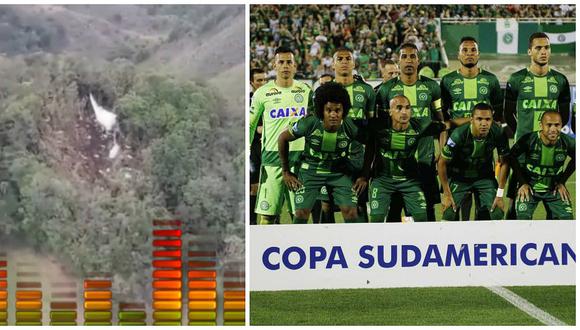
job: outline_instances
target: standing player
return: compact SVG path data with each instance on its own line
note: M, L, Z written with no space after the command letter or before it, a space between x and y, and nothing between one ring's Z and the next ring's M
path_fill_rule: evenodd
M339 84L330 82L323 85L316 90L315 99L316 113L300 120L289 129L281 133L278 140L278 144L285 182L290 189L296 191L295 203L296 207L294 223L306 223L310 215L311 209L319 195L321 188L325 186L332 194L335 202L339 207L346 223L357 222L357 197L366 187L366 180L358 179L353 186L352 173L349 169L348 152L351 144L357 139L364 143L361 131L347 115L351 107L349 93ZM303 160L298 176L291 172L288 157L288 143L302 137L306 138Z
M456 220L457 207L467 197L471 198L468 193L474 192L479 201L479 208L476 213L476 220L501 220L503 216L503 193L508 171L507 161L503 158L509 153L508 139L501 127L493 122L493 112L491 106L485 103L478 103L473 108L470 118L470 125L464 125L455 129L452 133L441 153L438 163L438 171L444 194L442 205L443 220ZM494 158L493 153L496 148L501 165L499 179L499 187L494 175Z
M259 172L261 165L261 142L260 144L262 129L262 122L261 117L254 138L251 142L250 157L250 213L251 211L250 220L250 224L253 225L257 224L257 216L254 210L258 188L259 176ZM250 105L252 99L253 93L267 82L266 74L264 70L260 69L251 69L250 74L250 83L251 87L250 98Z
M494 117L496 121L501 121L503 112L503 101L500 84L496 76L489 72L478 67L478 63L480 55L477 41L472 37L463 37L460 43L458 57L461 67L457 70L449 73L444 76L441 81L442 109L445 118L462 118L471 116L473 106L482 102L492 106ZM471 194L467 192L467 195L460 207L462 211L462 220L469 220L471 205ZM447 134L444 133L440 142L442 149L447 140Z
M554 219L573 219L572 206L572 199L566 187L565 183L575 170L575 139L561 133L562 124L561 113L551 110L543 113L540 119L540 131L528 133L520 137L510 151L509 160L515 175L520 183L515 204L517 219L523 219L532 220L534 212L539 201L543 201L546 209L550 209ZM568 155L571 159L564 171L564 164ZM521 155L524 159L523 167L518 159Z
M257 213L262 215L260 224L272 224L280 214L285 199L291 210L293 201L289 192L283 182L282 170L278 153L278 146L277 139L281 132L305 115L312 99L312 92L308 85L293 79L296 71L296 65L292 50L286 47L280 47L275 51L274 64L276 72L276 79L269 82L256 91L253 97L250 118L250 142L253 138L260 116L263 121L262 150L262 163L257 201L255 209ZM290 144L290 165L294 166L298 161L304 147L304 140L297 140Z
M432 120L443 121L443 116L441 110L441 94L439 85L433 80L416 74L419 63L419 58L417 46L410 43L405 43L400 47L399 63L401 70L400 76L381 85L377 92L377 107L379 111L379 119L386 114L391 100L396 96L403 95L409 100L413 112L412 116L424 125L428 125ZM427 206L428 221L435 221L434 205L440 202L439 191L436 176L433 136L428 135L421 138L417 150L419 180L426 198ZM402 205L392 205L391 208L397 208L397 216L401 215Z
M571 98L568 80L564 75L549 67L551 53L549 37L544 33L538 32L529 36L528 51L531 62L529 67L513 73L508 80L505 95L505 120L515 134L515 141L527 133L539 130L540 126L539 119L545 111L553 110L560 112L563 122L568 123ZM517 186L515 178L511 176L508 186L508 197L512 199L516 196ZM508 215L508 219L515 219L515 211L512 206ZM551 211L547 210L549 219ZM523 159L519 159L522 165Z
M374 120L372 126L372 135L369 139L363 172L364 179L369 177L371 162L375 158L375 173L369 187L371 211L370 218L372 222L383 222L391 206L391 196L398 191L402 194L406 209L415 221L428 221L427 201L419 180L419 165L415 155L420 143L421 138L428 136L432 137L439 134L447 128L444 122L420 120L414 118L410 100L405 95L396 95L389 101L390 105L388 112L390 117L386 120Z

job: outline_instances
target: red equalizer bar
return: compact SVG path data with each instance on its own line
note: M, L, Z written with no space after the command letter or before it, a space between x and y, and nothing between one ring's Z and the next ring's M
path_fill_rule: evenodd
M16 262L17 270L16 295L15 293L16 299L15 305L16 309L16 325L33 326L38 326L42 325L43 316L42 309L43 306L42 301L43 296L42 289L42 283L37 264L30 262Z
M84 326L112 326L112 283L111 279L112 275L108 273L96 273L94 274L87 274L88 278L84 280L83 286L84 290L83 296L84 300Z
M237 260L229 260L225 262L223 276L223 315L224 325L241 326L245 326L245 263L243 259Z
M192 326L196 325L200 326L207 325L217 325L217 243L197 240L191 240L188 245L188 270L187 274L188 284L188 325ZM205 235L206 238L211 235Z
M7 311L8 301L8 271L7 254L4 252L0 252L0 326L7 326L8 315Z
M182 271L182 241L181 220L153 220L153 274L152 278L153 282L153 317L154 325L168 326L178 326L182 325L182 280L183 276Z

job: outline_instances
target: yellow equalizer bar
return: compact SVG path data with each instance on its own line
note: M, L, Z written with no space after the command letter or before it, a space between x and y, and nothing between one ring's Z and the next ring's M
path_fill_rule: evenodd
M72 281L51 282L50 323L51 326L72 326L77 325L78 312L77 314L78 307L77 302L77 282ZM68 277L73 278L70 273Z
M226 261L224 266L223 281L223 315L224 325L241 326L245 326L245 263L243 259Z
M84 280L84 291L83 295L84 301L84 326L112 326L112 287L111 274L106 273L96 274L89 274L87 279Z
M7 311L8 301L8 271L7 254L4 252L0 252L0 326L7 326L8 315Z
M178 326L182 325L182 261L181 220L153 220L153 270L152 282L153 288L153 324L163 326Z
M35 263L29 262L16 262L17 270L16 295L16 301L15 305L16 309L16 325L34 326L38 326L42 325L43 314L42 313L42 300L43 296L42 291L42 284L39 272Z
M188 284L188 325L192 326L217 325L217 243L197 240L191 240L188 245L188 270L187 274ZM213 237L216 235L203 235L206 237Z

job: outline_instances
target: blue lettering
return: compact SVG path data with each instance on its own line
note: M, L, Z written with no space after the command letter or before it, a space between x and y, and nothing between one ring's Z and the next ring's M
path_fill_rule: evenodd
M555 265L559 265L559 262L557 258L555 250L552 244L550 243L546 243L548 244L545 244L541 252L540 257L538 263L538 265L542 265L546 262L552 261L551 262Z
M568 256L570 256L573 260L575 263L575 253L572 249L569 244L565 243L563 243L562 246L562 265L567 265L568 263Z
M430 263L435 263L439 266L443 266L443 262L439 251L437 245L431 244L430 244L427 249L426 256L422 265L423 267L427 267Z
M292 246L285 250L282 257L283 264L289 269L294 270L296 270L300 268L305 265L306 259L306 255L304 251L300 248L295 246ZM296 264L292 264L289 259L290 254L294 252L297 253L299 257L298 261Z
M359 262L359 267L366 269L371 268L374 264L374 257L368 252L372 252L373 248L373 246L369 245L365 245L360 248L359 253L360 257L367 260L366 264L362 261Z
M305 116L306 114L306 110L303 106L300 110L299 116Z
M465 260L465 264L466 266L470 266L471 264L469 252L467 245L468 244L462 244L458 255L454 245L450 244L449 244L447 248L445 266L448 267L451 265L451 259L453 258L454 261L456 266L458 266L462 264L462 260L464 259Z
M310 248L310 269L315 269L316 267L316 262L317 262L325 260L326 256L326 251L324 247L316 246L314 246Z
M391 259L387 262L385 262L385 258L384 247L383 245L379 245L378 248L378 262L381 268L391 268L395 266L397 259L397 246L392 244L391 249Z
M270 263L270 262L269 258L272 253L276 253L279 254L281 250L277 247L270 247L264 251L262 258L262 261L265 267L270 270L277 270L281 267L280 266L279 262L275 264Z
M340 246L333 246L333 247L330 254L329 260L326 267L328 269L332 268L335 264L339 265L343 268L348 268L348 266L342 250Z
M498 264L498 260L501 265L505 266L508 264L507 263L504 258L507 253L507 248L505 245L501 244L491 244L491 264L495 266L496 265Z
M270 117L272 118L276 118L276 111L277 111L276 109L272 109L270 112Z
M511 255L510 265L515 266L513 265L517 265L517 246L515 243L511 243L513 244L510 244L510 257Z
M276 118L285 117L286 117L286 115L284 111L284 109L279 109ZM286 110L288 110L287 108Z
M487 252L483 251L482 250L487 248L487 244L476 244L474 248L474 266L487 266L487 261L483 259L487 256Z
M411 245L402 245L402 267L412 267L418 265L420 261L421 257L421 253L419 248L415 246ZM409 261L409 252L414 252L415 259L411 261Z
M526 243L522 248L520 252L520 257L524 263L526 265L531 266L536 265L536 260L530 260L527 256L527 251L530 249L537 249L537 247L535 243Z

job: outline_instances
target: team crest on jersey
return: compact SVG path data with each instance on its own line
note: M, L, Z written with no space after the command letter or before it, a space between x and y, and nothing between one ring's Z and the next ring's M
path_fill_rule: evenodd
M416 141L417 140L413 137L411 137L410 139L409 137L408 143L409 145L413 145Z
M420 93L419 95L419 99L422 101L426 101L428 99L428 95L425 93Z
M379 205L378 201L375 200L371 202L371 207L372 209L376 209L380 206Z
M280 95L281 93L281 91L280 91L275 88L272 88L265 94L267 97L275 95Z
M527 83L532 83L533 81L533 79L531 77L527 76L520 82L524 84Z
M268 210L270 208L270 204L266 201L262 201L260 204L260 208L263 210Z
M462 94L462 89L460 88L456 88L452 90L455 95L459 95Z
M359 94L358 93L355 97L355 100L358 102L364 102L364 98L363 95Z
M298 195L297 197L296 195L296 203L303 203L304 201L304 197L302 195Z
M481 87L480 87L479 91L481 95L485 95L488 94L488 90L487 87L483 86Z
M339 142L339 147L341 148L345 148L348 144L348 142L346 141L343 141Z
M526 86L523 88L523 92L528 93L532 92L533 88L532 86Z
M364 92L364 88L361 86L357 86L353 88L353 91L362 92Z
M463 84L463 80L459 79L455 79L451 84L451 86L459 85Z
M298 103L299 103L303 102L304 98L301 94L297 94L294 96L294 100Z
M521 203L520 205L519 203L518 210L521 211L526 211L527 209L527 204L523 203Z
M566 157L566 155L564 154L560 154L562 153L556 155L556 160L562 162L560 161L564 161Z
M558 89L556 85L550 85L549 89L551 93L557 93L558 91Z
M424 85L421 85L416 89L420 91L423 90L429 90L429 89L428 87Z

